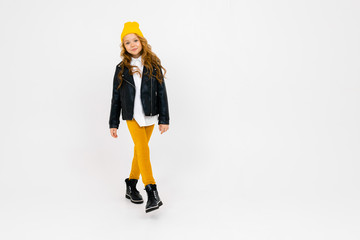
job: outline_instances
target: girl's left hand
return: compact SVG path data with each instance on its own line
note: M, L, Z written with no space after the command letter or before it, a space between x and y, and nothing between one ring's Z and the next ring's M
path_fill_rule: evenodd
M169 129L169 125L167 124L159 124L159 130L161 133L161 134L165 132Z

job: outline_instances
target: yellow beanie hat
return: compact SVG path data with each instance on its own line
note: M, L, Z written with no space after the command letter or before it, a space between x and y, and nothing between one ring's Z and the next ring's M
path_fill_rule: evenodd
M143 37L143 35L139 28L139 23L138 23L134 21L135 22L126 22L124 25L123 32L122 30L121 37L121 41L123 41L123 37L127 35L127 34L134 33L135 33Z

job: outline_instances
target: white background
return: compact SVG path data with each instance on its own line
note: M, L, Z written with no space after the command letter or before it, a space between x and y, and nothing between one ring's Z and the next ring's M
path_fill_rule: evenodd
M215 1L135 1L88 1L2 0L0 4L1 44L1 85L0 238L5 240L20 239L97 239L101 240L128 239L307 239L359 239L360 211L360 162L360 105L360 31L359 2L354 0L256 1L219 0ZM151 161L160 196L164 204L159 210L145 214L145 204L135 205L125 199L125 178L129 175L133 151L133 143L125 122L121 119L117 140L111 137L108 124L113 76L116 64L120 62L120 35L126 21L138 21L141 30L167 70L166 78L170 115L170 129L161 135L156 123L150 143ZM147 197L140 179L138 188L146 201Z

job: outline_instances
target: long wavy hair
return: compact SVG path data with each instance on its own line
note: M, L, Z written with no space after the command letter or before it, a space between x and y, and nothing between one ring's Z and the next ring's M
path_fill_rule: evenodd
M142 37L135 33L135 34L139 39L142 46L141 53L140 51L143 66L147 69L150 77L154 76L161 85L164 77L165 79L166 70L161 64L160 60L155 53L152 52L152 47L151 46L144 37ZM122 75L125 67L129 69L129 73L132 75L137 72L142 77L141 73L139 68L130 64L132 56L131 54L127 52L123 41L120 45L121 51L120 56L122 57L122 61L119 66L120 66L120 70L118 76L119 82L118 89L119 89L123 81ZM154 75L153 73L153 66L156 70ZM161 69L165 70L163 76L161 70ZM135 71L134 68L138 68Z

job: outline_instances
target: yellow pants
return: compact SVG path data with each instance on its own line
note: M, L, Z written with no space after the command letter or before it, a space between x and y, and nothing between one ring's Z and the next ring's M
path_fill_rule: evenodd
M156 183L153 177L151 164L150 159L150 150L148 144L154 128L155 124L147 126L140 127L136 120L132 119L133 120L126 120L128 128L134 143L134 153L131 170L130 174L129 179L139 179L141 173L144 186L151 184L156 184Z

